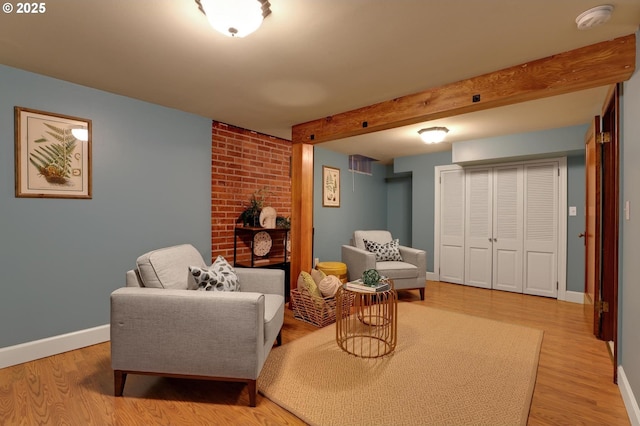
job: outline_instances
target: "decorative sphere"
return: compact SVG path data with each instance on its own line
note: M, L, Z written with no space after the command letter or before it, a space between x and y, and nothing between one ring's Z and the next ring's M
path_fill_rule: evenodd
M374 286L378 284L380 280L380 275L378 271L374 269L370 269L363 272L362 281L363 279L364 284L370 286Z

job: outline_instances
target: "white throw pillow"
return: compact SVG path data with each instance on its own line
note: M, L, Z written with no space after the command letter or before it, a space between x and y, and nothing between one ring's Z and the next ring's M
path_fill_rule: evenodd
M326 275L323 271L313 268L315 269L311 269L310 274L316 285L319 285L320 281L326 277Z
M338 289L342 284L338 277L332 275L328 275L322 279L318 285L318 287L324 297L334 297Z

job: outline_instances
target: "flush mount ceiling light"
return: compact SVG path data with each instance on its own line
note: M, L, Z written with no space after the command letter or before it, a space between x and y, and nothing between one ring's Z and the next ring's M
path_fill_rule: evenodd
M271 13L269 0L195 0L200 10L204 13L212 27L219 32L228 36L242 38L256 31L261 25L263 20Z
M614 8L612 5L601 5L590 9L580 14L576 19L577 28L580 30L586 30L605 23L610 19Z
M432 127L430 128L422 129L418 131L421 138L425 143L429 144L442 142L446 136L449 131L446 127Z

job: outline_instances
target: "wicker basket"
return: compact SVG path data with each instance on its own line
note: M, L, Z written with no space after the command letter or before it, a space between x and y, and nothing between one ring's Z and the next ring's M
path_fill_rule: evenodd
M331 324L336 321L336 301L335 297L320 298L313 296L306 290L295 288L290 293L293 304L294 317L298 319L311 324L317 327L323 327ZM343 299L343 312L348 312L353 303L353 296L351 293L351 297Z

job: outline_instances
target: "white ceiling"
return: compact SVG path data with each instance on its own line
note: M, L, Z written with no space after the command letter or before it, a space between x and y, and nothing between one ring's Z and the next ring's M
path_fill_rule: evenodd
M59 0L46 2L45 14L0 14L0 63L200 115L234 125L290 140L291 126L434 87L636 32L640 19L640 0L617 0L608 2L616 7L609 23L587 31L576 30L575 17L589 8L603 3L596 0L270 0L272 13L257 32L244 39L231 39L213 31L193 0L109 1ZM418 142L417 129L443 124L450 128L449 142L586 123L600 108L606 89L598 89L431 122L328 143L324 147L347 153L360 153L388 162L392 157L426 152L431 148ZM450 149L448 143L432 149Z

